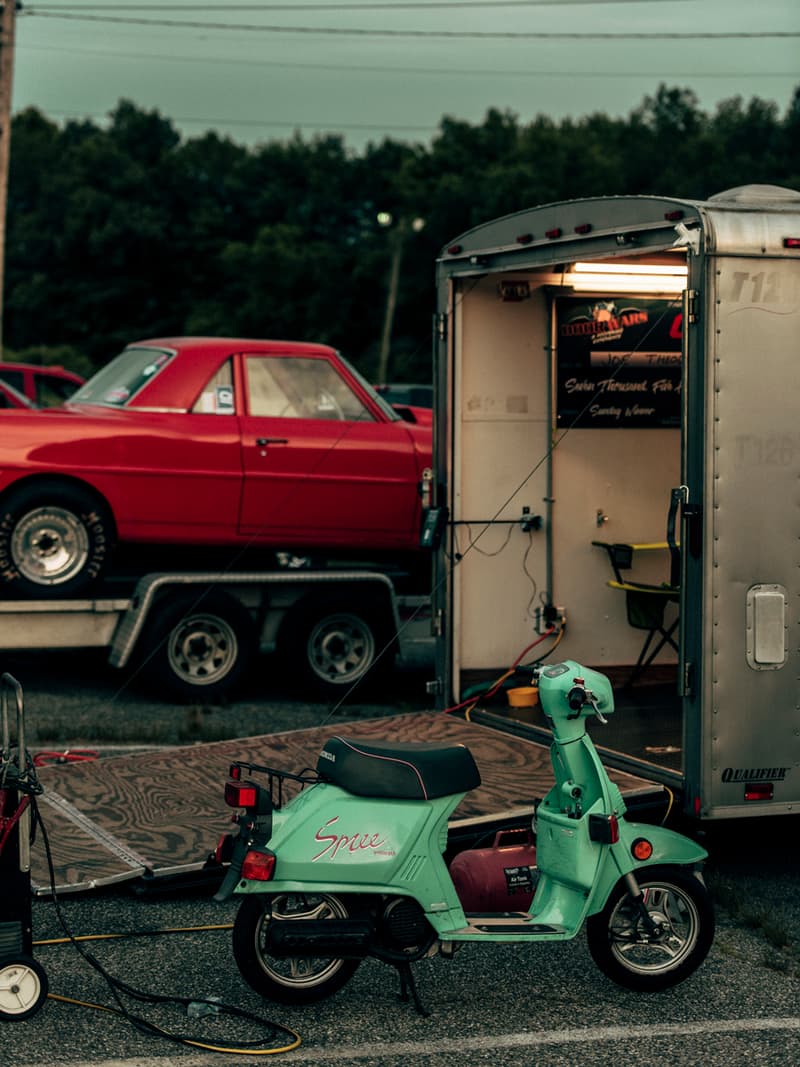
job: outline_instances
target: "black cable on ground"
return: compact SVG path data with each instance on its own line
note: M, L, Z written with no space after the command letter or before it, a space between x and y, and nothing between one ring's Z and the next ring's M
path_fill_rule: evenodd
M50 993L48 999L114 1013L124 1018L138 1031L147 1035L161 1037L179 1044L216 1052L256 1056L273 1055L294 1050L301 1044L301 1037L292 1029L235 1006L209 998L197 998L155 994L136 989L114 976L90 953L86 951L69 928L63 913L55 886L55 872L47 831L36 803L32 800L34 821L40 828L47 859L54 905L60 925L82 959L103 977L109 988L117 1006L102 1005ZM207 1005L216 1014L227 1015L254 1023L261 1028L272 1032L276 1037L283 1036L289 1040L282 1045L267 1048L259 1041L245 1042L224 1046L187 1034L174 1033L130 1011L121 999L123 995L140 1002L154 1004L176 1004L187 1008L192 1004Z

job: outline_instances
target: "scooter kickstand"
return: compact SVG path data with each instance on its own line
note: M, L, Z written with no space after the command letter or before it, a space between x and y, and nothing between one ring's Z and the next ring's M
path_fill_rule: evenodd
M413 1002L418 1013L424 1017L429 1017L431 1013L425 1009L420 1000L411 968L409 962L396 962L395 965L399 975L401 984L399 999L404 1002L409 1001L409 995Z

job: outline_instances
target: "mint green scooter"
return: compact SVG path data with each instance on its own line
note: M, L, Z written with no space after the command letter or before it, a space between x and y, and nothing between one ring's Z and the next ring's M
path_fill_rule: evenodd
M464 943L554 942L574 938L585 923L590 954L603 973L622 986L643 991L663 990L689 977L707 956L714 934L714 913L699 869L707 854L697 843L663 827L626 822L623 796L604 770L585 725L591 715L603 722L615 708L609 679L570 660L537 671L541 705L553 734L551 754L555 783L535 812L536 868L526 872L536 889L527 910L466 912L444 858L448 837L448 819L467 791L481 784L471 752L463 745L364 741L337 735L325 742L314 773L292 774L243 762L233 763L225 801L239 810L238 833L223 837L216 858L230 864L216 899L243 896L234 926L233 951L242 976L261 995L279 1003L309 1004L335 993L350 979L362 959L372 956L398 967L405 994L409 989L421 1011L408 964L431 954L449 956Z

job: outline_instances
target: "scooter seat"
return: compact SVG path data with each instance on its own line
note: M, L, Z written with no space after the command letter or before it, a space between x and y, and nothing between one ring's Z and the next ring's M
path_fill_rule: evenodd
M380 798L429 800L467 791L480 785L480 774L469 749L464 745L403 742L366 741L335 736L325 742L317 763L317 774L355 795Z

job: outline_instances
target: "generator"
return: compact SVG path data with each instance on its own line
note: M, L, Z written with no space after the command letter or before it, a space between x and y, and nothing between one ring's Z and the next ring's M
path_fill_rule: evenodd
M0 751L0 1020L19 1021L29 1018L39 1010L48 995L47 974L32 956L32 922L31 849L35 828L36 796L42 792L33 762L25 746L23 694L19 682L7 672L0 677L0 696L2 707L2 747ZM15 732L12 736L8 702L13 698L15 706Z

